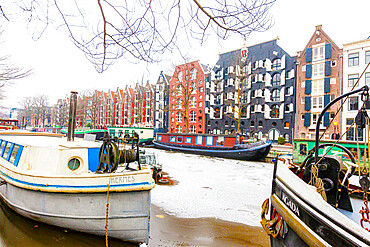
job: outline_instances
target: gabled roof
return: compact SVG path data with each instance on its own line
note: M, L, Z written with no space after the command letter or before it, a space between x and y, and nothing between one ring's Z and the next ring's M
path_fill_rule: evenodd
M321 36L325 37L328 41L328 42L332 44L332 48L336 49L337 50L341 50L335 43L322 29L322 25L318 25L315 27L315 31L306 45L302 52L299 53L299 57L301 57L305 56L307 47L308 48L311 47L316 44L321 43L323 42ZM320 41L318 38L319 34L320 36Z

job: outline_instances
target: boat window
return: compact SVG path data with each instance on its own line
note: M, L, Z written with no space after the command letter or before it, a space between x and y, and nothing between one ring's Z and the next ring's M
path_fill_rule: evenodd
M160 135L158 135L157 138L158 141L161 141L162 140L162 136Z
M175 142L176 141L176 137L175 136L171 136L173 137L170 137L170 142Z
M301 144L299 145L300 155L307 155L307 144Z
M177 143L182 143L183 141L183 137L179 136L177 138Z
M206 139L206 145L213 145L213 137L211 136L207 136Z
M202 145L203 143L203 136L197 136L196 139L196 144L198 145Z
M0 147L0 155L3 156L4 147L7 142L6 141L2 141Z
M6 140L4 146L2 153L2 157L5 158L7 157L9 150L10 146L10 142L9 144Z
M185 143L191 143L191 137L185 137Z
M109 132L111 136L111 137L115 137L115 130L109 130Z
M69 160L68 164L68 168L73 171L78 169L80 166L80 160L76 158L71 158L73 159Z
M225 137L221 136L223 137L220 136L218 137L217 138L217 144L215 145L220 146L224 146Z
M19 145L14 145L12 150L10 156L9 162L14 163L15 159L19 149Z

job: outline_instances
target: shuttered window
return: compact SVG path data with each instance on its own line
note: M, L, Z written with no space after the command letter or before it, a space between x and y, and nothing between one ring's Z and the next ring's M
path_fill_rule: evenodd
M324 81L324 91L325 93L329 93L330 91L330 78L325 78Z
M325 112L324 115L323 119L323 123L324 127L325 127L329 126L330 120L330 116L329 112Z
M331 61L325 61L325 76L330 76L331 74Z
M327 59L331 58L331 43L329 43L325 45L325 59Z
M311 97L307 96L305 98L305 109L306 111L310 111L311 109Z
M311 123L311 114L309 113L305 113L304 116L304 125L305 127L309 127Z
M307 48L306 51L306 62L312 62L312 48Z
M311 84L311 80L306 80L305 83L305 94L311 94L312 87Z
M306 78L311 78L312 76L312 65L311 64L307 64L306 67Z
M325 107L330 103L331 97L328 93L327 95L324 95L324 107Z

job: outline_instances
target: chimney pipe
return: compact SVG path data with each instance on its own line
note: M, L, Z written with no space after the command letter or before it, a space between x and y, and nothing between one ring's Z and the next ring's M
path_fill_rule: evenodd
M69 118L68 123L68 128L67 141L74 141L75 123L76 114L77 98L77 92L72 91L71 93L70 100Z

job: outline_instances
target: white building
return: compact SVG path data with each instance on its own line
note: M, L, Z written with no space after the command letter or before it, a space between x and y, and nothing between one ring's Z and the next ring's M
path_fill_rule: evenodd
M343 45L343 91L344 93L352 91L352 89L358 89L365 85L365 84L370 86L370 66L360 78L370 60L370 38L365 40L357 41L349 43ZM355 129L353 123L358 111L363 105L363 103L359 94L357 94L349 97L343 106L342 133L346 132L347 129L350 128L348 132L344 135L346 140L356 140L356 134ZM359 133L359 139L362 140L362 133Z

